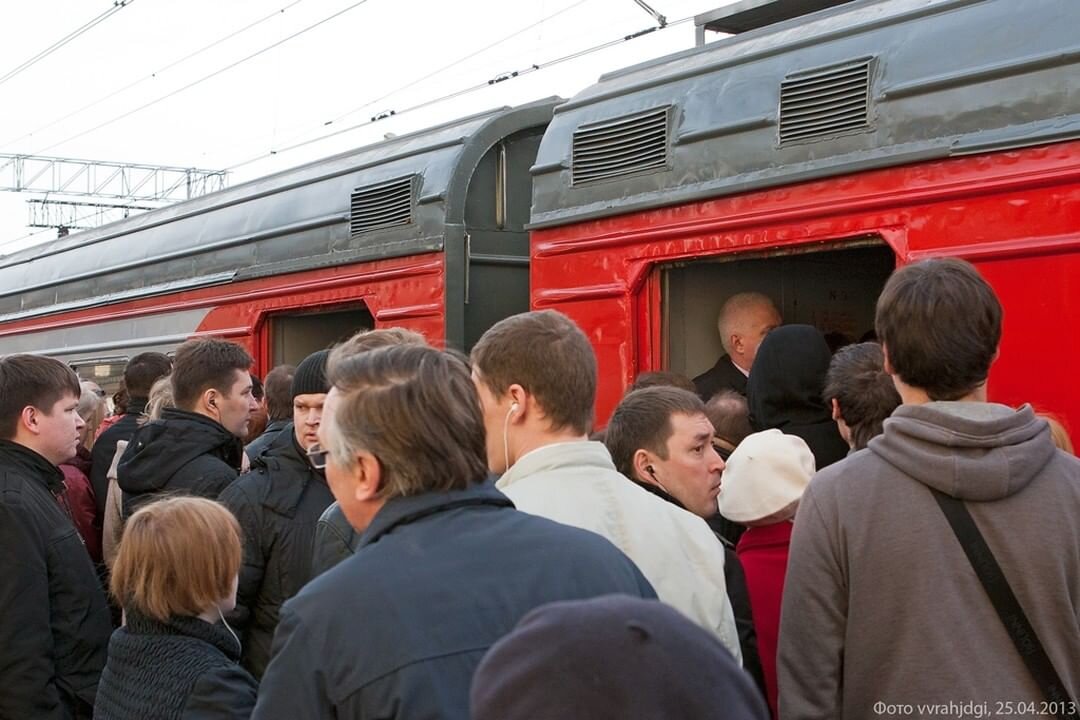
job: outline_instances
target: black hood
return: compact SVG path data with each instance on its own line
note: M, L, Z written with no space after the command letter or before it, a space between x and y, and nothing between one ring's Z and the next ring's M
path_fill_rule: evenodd
M841 436L822 397L826 374L831 360L831 353L820 331L810 325L784 325L770 332L761 343L753 364L747 386L747 394L751 425L755 432L776 428L785 433L802 437L815 455L817 470L843 458L849 449Z
M202 455L214 455L238 470L242 464L243 442L214 420L199 414L176 409L165 409L161 419L144 425L132 439L118 466L118 485L127 493L145 493L160 490L181 468Z

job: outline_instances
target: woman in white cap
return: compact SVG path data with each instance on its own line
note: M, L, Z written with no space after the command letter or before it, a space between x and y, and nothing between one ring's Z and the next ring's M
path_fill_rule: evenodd
M803 438L771 429L746 436L727 460L718 501L721 514L728 519L748 527L737 543L736 553L744 569L770 710L775 719L777 712L776 656L781 602L793 522L798 503L815 470L814 456Z

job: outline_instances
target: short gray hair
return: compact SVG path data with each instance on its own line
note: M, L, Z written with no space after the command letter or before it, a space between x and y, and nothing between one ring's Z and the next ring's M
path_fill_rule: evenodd
M776 306L768 296L759 292L742 292L729 297L723 304L717 320L717 326L724 352L731 353L730 336L736 329L740 316L748 310L762 306L770 308L776 312Z

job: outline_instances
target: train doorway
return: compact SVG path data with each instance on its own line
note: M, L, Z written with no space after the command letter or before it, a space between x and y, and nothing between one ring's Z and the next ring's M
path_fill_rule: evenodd
M765 253L695 261L665 268L661 277L663 366L692 378L708 370L724 352L717 327L718 314L724 302L734 294L751 291L761 292L773 299L785 324L802 323L817 327L834 348L863 338L872 331L875 303L885 282L895 267L896 258L891 248L878 237L852 239L823 249L770 250Z
M328 348L350 337L361 330L371 330L374 326L374 319L366 307L343 309L332 309L274 315L270 320L272 366L283 364L297 365L310 354L318 350Z

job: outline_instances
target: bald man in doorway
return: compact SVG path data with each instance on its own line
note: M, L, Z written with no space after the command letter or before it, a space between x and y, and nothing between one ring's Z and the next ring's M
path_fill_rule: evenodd
M767 333L781 324L782 319L772 300L766 295L756 292L744 292L732 296L724 303L718 317L717 324L722 345L725 353L710 370L692 379L700 397L707 402L714 394L727 389L745 395L748 376L759 345Z

